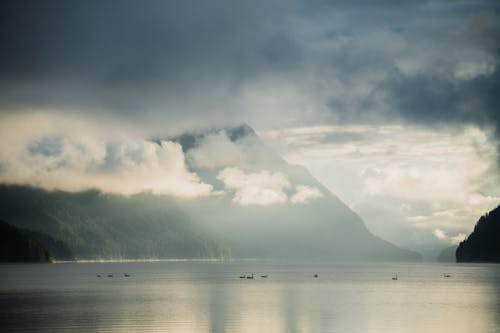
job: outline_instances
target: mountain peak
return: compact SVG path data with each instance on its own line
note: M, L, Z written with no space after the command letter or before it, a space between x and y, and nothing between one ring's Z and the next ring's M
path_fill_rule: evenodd
M199 146L202 141L207 137L212 135L216 135L221 133L225 133L230 141L234 143L242 139L250 137L257 137L255 130L246 123L241 123L243 124L233 126L223 127L214 127L196 130L184 133L176 136L166 137L155 137L150 140L157 143L166 140L176 142L180 144L184 152L188 151Z

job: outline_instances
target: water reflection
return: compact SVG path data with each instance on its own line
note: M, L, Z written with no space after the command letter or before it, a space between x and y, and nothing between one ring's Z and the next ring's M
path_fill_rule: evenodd
M80 328L85 331L114 332L143 331L181 332L396 332L494 332L500 330L500 271L498 265L454 265L445 267L438 265L324 265L312 268L306 265L278 265L251 263L202 264L198 263L158 263L154 265L140 263L122 267L110 264L104 267L89 264L69 265L27 265L20 267L13 265L0 267L0 320L2 331L72 331ZM97 279L94 271L125 271L133 271L131 278ZM239 280L239 274L247 271L270 272L269 279ZM314 279L309 272L320 270L320 278ZM394 271L399 272L399 280L394 282L391 278ZM449 271L452 278L443 278L442 271ZM57 284L49 278L57 273Z

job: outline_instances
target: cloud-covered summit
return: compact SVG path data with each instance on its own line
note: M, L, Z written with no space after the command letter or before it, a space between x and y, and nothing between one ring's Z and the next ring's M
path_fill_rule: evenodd
M286 203L303 204L323 196L318 188L295 182L286 172L287 164L279 156L267 148L248 125L217 129L200 130L194 134L183 134L177 137L151 140L124 133L118 134L119 129L107 127L101 128L96 124L85 120L43 115L36 116L9 116L8 122L0 124L0 130L3 138L0 142L0 183L28 185L45 189L75 192L96 189L103 192L130 195L146 192L183 198L227 195L233 197L233 202L238 205L270 205ZM36 128L30 128L33 122L37 123ZM58 128L58 124L65 125Z

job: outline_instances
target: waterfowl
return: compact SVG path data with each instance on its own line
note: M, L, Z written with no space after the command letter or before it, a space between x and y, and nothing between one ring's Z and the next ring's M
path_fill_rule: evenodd
M251 276L248 276L245 278L250 279L254 279L254 275L252 272Z

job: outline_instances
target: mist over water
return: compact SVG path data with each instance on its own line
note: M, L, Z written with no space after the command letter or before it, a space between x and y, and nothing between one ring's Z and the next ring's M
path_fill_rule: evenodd
M97 332L311 332L497 332L500 328L500 265L384 264L299 263L268 261L183 261L178 262L78 263L70 263L50 265L8 264L0 265L0 320L3 330L11 332L65 332L74 331ZM254 279L239 278L254 273ZM443 273L451 274L449 278L444 278ZM395 273L399 280L391 280Z

